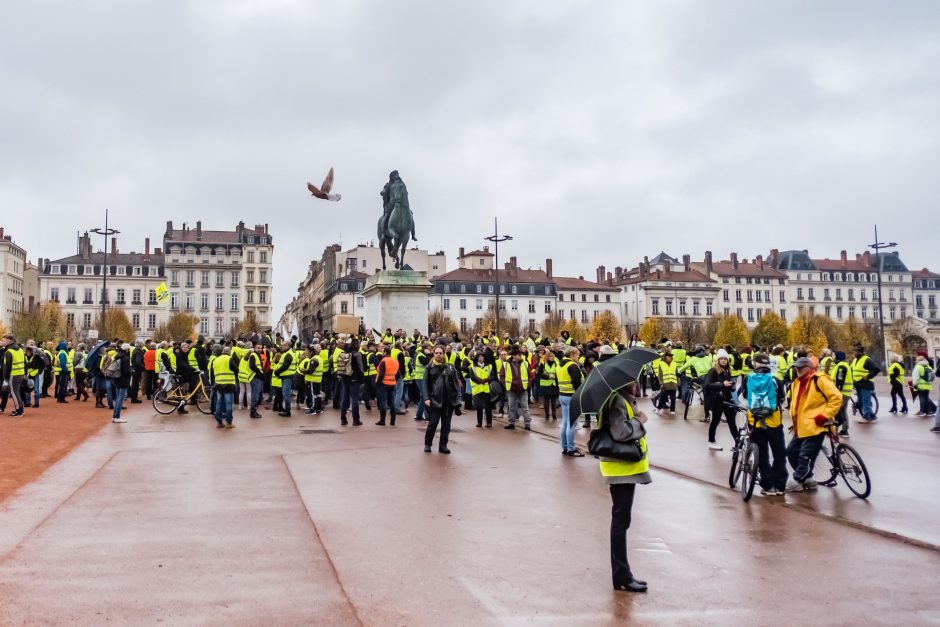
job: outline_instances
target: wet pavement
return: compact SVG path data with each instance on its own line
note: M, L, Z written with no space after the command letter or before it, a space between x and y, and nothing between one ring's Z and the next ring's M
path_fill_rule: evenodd
M720 486L728 460L705 451L703 425L652 417L649 430L652 460L700 478L654 471L654 484L638 487L630 545L633 570L651 584L647 595L616 593L610 589L607 528L611 501L593 460L562 458L552 425L545 433L475 428L473 417L456 418L450 456L422 453L422 428L406 415L395 428L372 426L375 416L365 413L366 427L340 427L335 413L248 421L245 411L237 413L235 430L216 430L211 417L161 416L134 408L126 425L110 425L0 507L0 624L226 624L508 625L705 624L938 624L940 612L934 581L940 566L940 552L911 545L764 498L743 505L738 494ZM894 448L919 447L913 425L869 452L868 434L852 435L873 471L875 488L867 521L878 525L929 529L936 516L926 507L933 491L929 472L916 475L924 493L889 490L879 473L905 474L904 468L890 469ZM854 516L859 502L842 485L828 494L794 496L822 512L834 502ZM924 444L924 468L937 468Z

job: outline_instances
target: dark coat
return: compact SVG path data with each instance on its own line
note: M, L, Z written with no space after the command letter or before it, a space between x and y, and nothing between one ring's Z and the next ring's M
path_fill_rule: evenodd
M432 359L425 372L425 384L431 407L438 409L454 407L457 403L462 382L454 367L446 362L442 365L436 365Z

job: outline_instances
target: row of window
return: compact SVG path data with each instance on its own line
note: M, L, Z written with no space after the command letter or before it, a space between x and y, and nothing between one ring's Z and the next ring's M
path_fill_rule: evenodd
M103 274L102 266L90 264L84 265L69 264L65 265L57 264L51 264L50 269L50 275L91 276L97 276ZM108 276L135 276L139 277L146 276L152 277L159 276L160 270L158 266L140 266L108 265Z
M903 290L898 297L894 288L887 289L887 299L889 302L898 300L904 303L907 299ZM855 301L855 288L847 288L847 301ZM806 290L807 300L815 300L815 289L811 287ZM864 301L868 300L866 288L859 288L859 300ZM823 288L823 300L832 300L830 288ZM836 301L842 300L842 288L835 288L834 291ZM797 287L797 300L804 300L804 289L801 287ZM878 301L878 291L876 287L871 290L871 301Z
M464 334L469 333L470 326L467 318L460 318L459 321L460 332ZM538 325L534 319L529 319L526 323L525 329L526 333L529 333L538 330ZM586 319L582 321L586 323Z
M915 296L915 303L916 307L920 308L924 307L923 300L923 295L919 294ZM931 309L936 307L936 295L928 295L928 305Z
M747 302L764 302L768 304L772 303L772 291L768 289L766 290L749 290L746 290L746 298ZM744 302L743 296L745 291L741 290L735 290L735 302ZM723 302L730 302L730 289L723 289ZM786 303L786 297L785 290L779 290L779 303Z
M678 316L689 316L686 298L678 301ZM665 315L670 316L675 315L673 305L674 299L668 298L663 300L665 301ZM651 315L656 316L660 315L660 302L657 297L651 300ZM692 316L701 316L701 304L699 299L692 299ZM713 315L713 301L710 299L705 301L705 315L709 316Z
M87 329L91 328L92 322L92 313L84 313L82 316L82 329ZM157 320L156 314L148 314L146 330L151 331L156 328ZM136 330L141 330L141 314L135 313L131 315L131 324ZM66 318L68 328L76 328L76 313L67 313Z
M475 309L478 311L484 311L484 299L475 299ZM528 313L536 313L536 300L528 300ZM468 299L459 299L459 310L468 310ZM519 308L519 300L513 298L510 302L510 309L516 312ZM550 314L552 310L551 301L544 301L543 307L544 313ZM451 310L451 298L444 298L442 306L444 310ZM505 301L500 301L500 311L505 310L507 306ZM487 298L485 305L487 309L493 308L493 304Z
M127 304L127 290L120 288L113 291L116 297L114 304ZM78 304L77 297L77 288L70 287L66 289L66 304ZM94 288L84 288L82 304L94 304ZM138 305L142 304L141 298L143 291L140 289L133 289L131 292L131 305ZM60 288L53 286L50 290L50 300L60 302ZM148 290L148 304L153 305L157 305L155 289ZM102 291L102 300L107 302L108 298L108 292Z
M221 336L225 333L224 324L224 318L220 316L215 318L215 335ZM209 335L210 331L210 327L209 318L203 316L200 320L200 334ZM230 317L230 330L239 324L239 317Z
M553 286L549 285L519 285L511 284L509 285L500 283L499 288L499 293L504 294L508 293L513 294L527 293L530 295L543 294L547 296L553 296ZM475 293L480 294L484 293L484 286L481 284L471 284L468 288L468 284L463 283L459 284L446 283L440 283L443 293L458 292L462 294L467 293ZM494 284L486 284L486 293L490 294L494 294Z
M869 320L869 310L868 306L864 305L858 308L855 306L835 306L825 305L822 310L825 316L833 319L833 311L835 314L834 319L839 321L846 320L850 317L855 318L859 310L862 320ZM814 305L805 306L801 304L798 307L799 312L803 313L805 309L811 315L817 314L817 307ZM893 320L898 319L898 307L888 307L888 319ZM876 321L878 317L876 305L871 307L871 318ZM907 307L900 307L900 318L907 318Z
M196 271L192 270L186 270L184 275L186 287L195 287ZM200 273L200 287L210 287L211 270L202 270ZM220 288L225 287L225 279L226 271L215 271L215 287ZM180 282L180 270L171 270L170 275L170 282L171 286L179 286ZM239 279L240 273L237 271L230 271L230 287L235 288L239 287ZM262 276L261 283L266 283L266 271ZM248 282L253 282L250 277Z
M918 279L914 281L914 287L917 288L936 289L940 289L940 280Z
M734 283L739 284L745 283L748 284L763 284L767 285L771 284L771 279L766 277L743 277L743 282L741 276L734 277ZM722 283L728 284L732 281L730 277L722 277ZM784 278L778 278L777 283L782 285L786 283Z
M573 293L569 295L569 302L575 302L576 298L576 294ZM594 293L593 296L593 302L600 302L599 294ZM581 302L587 302L587 294L582 292L581 297ZM563 293L558 293L558 301L564 301L565 299ZM611 298L611 294L606 294L605 302L612 302Z
M170 254L174 256L171 262L178 263L180 254L198 257L203 256L231 257L235 258L240 257L241 251L238 247L229 251L220 247L217 253L217 249L209 247L196 248L191 246L184 249L178 246L172 246L169 250ZM246 251L246 263L255 263L255 251ZM259 251L258 257L260 263L268 263L268 258L267 251ZM234 259L233 262L237 263L239 259ZM187 260L192 263L193 259Z
M184 293L185 310L195 310L195 299L196 295L193 293ZM170 292L170 308L175 310L180 308L180 294L177 292ZM204 311L209 310L210 296L207 292L200 294L200 309ZM225 297L223 293L215 293L215 308L218 312L224 309ZM234 293L230 295L230 311L238 311L239 305L239 293ZM266 302L267 296L265 291L261 290L259 296L262 302ZM248 290L248 294L252 295L248 300L253 303L253 290Z
M808 273L805 280L810 281L817 280L827 282L866 282L877 283L877 273L873 272L869 273L862 272L858 273L854 272L823 272L818 275L812 273ZM888 282L901 282L906 280L905 275L883 274L882 280ZM796 280L804 280L802 273L796 273Z

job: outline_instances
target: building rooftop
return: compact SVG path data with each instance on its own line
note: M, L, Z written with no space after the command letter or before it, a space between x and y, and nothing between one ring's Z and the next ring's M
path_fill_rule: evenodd
M620 292L619 287L607 284L594 282L586 280L582 277L562 277L556 276L551 279L556 285L557 289L562 290L586 290L603 291Z
M488 257L495 256L488 250L476 250L464 253L461 248L461 254L459 254L458 258L474 256L481 256Z
M917 279L940 279L940 274L935 273L926 268L921 268L923 269L912 271L912 278Z
M681 270L655 270L645 274L641 274L639 268L635 268L624 272L619 281L615 281L615 285L625 285L642 283L650 281L663 281L680 282L703 283L715 283L714 279L710 279L700 272L694 269L686 270L680 266Z
M496 282L496 271L492 269L480 269L458 268L431 279L431 283L452 282L474 282L483 283ZM513 269L500 269L499 274L500 283L544 283L553 284L554 280L548 276L544 270L522 269L517 268Z

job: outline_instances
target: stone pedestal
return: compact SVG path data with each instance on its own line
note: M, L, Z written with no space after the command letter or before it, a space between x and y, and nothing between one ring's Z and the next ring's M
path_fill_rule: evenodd
M386 328L391 328L393 332L400 328L410 334L415 328L427 334L428 320L428 295L432 287L425 272L409 270L383 270L369 277L362 292L365 303L364 323L368 331L373 328L383 333Z

